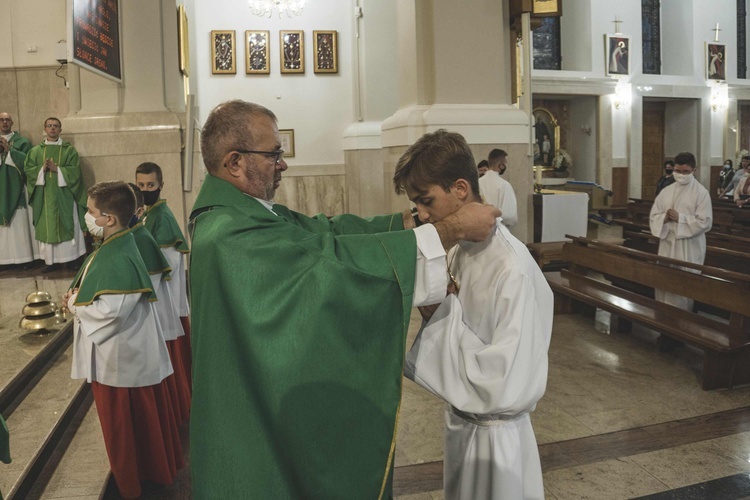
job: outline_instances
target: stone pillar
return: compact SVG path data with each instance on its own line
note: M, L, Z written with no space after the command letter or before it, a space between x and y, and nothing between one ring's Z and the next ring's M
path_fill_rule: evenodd
M511 44L507 1L485 0L467 0L463 2L436 0L429 2L414 0L401 0L397 3L399 59L399 109L382 123L382 145L387 154L383 180L389 181L393 174L397 160L406 148L425 133L443 128L463 134L478 160L486 157L489 151L497 146L509 152L509 167L504 176L513 186L518 200L519 222L513 232L523 241L531 241L533 224L530 209L533 190L532 159L529 154L530 132L530 117L511 103ZM387 195L386 209L394 211L406 208L409 204L405 196Z

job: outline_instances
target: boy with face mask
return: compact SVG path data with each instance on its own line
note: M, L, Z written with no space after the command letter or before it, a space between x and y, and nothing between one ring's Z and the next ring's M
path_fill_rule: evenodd
M162 250L171 268L171 278L168 283L174 303L174 307L178 314L186 337L180 341L183 351L189 383L191 384L191 365L189 307L188 303L185 267L183 256L189 253L188 244L173 214L167 205L166 200L160 198L160 193L164 185L162 171L159 165L151 162L146 162L139 165L136 169L136 184L143 194L145 206L145 210L140 220L152 235Z
M663 190L655 200L650 213L650 226L652 234L660 239L658 254L675 259L700 264L704 263L706 251L706 240L705 233L712 228L712 205L709 193L694 176L696 161L694 155L688 152L682 152L675 157L674 177L676 182ZM686 310L692 310L692 301L684 297L656 290L656 299L676 306Z
M665 173L657 182L655 196L658 196L661 191L666 187L674 183L673 172L674 167L675 163L671 160L667 160L664 164L663 168Z
M132 190L121 180L96 184L89 189L85 222L91 233L104 238L101 246L86 260L63 298L63 305L75 315L72 378L77 379L85 378L91 385L114 478L123 498L136 498L142 494L141 482L147 480L164 485L171 484L184 463L178 430L172 411L166 380L173 372L153 303L157 298L143 260L126 225L135 211L135 198Z

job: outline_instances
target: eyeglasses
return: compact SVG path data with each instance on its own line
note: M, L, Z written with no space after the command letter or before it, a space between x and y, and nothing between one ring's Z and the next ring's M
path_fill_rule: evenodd
M285 151L281 149L274 151L265 151L243 150L237 150L235 151L241 154L260 154L270 158L274 158L275 163L278 164L282 161Z
M0 122L12 122L12 119L10 118L0 118Z

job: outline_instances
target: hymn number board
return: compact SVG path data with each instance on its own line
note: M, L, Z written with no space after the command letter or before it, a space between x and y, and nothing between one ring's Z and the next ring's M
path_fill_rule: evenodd
M119 0L72 0L72 8L71 25L69 29L68 45L71 61L94 72L118 82L122 82L121 61L121 47L119 19Z

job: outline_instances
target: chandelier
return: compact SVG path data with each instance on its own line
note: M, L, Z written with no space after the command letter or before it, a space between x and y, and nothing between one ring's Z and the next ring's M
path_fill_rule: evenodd
M283 12L290 18L297 15L301 15L305 4L307 0L249 0L249 6L253 14L260 16L271 17L274 8L278 9L278 14L281 19Z

